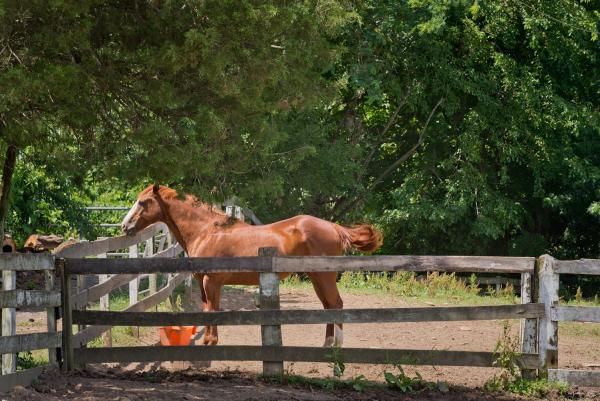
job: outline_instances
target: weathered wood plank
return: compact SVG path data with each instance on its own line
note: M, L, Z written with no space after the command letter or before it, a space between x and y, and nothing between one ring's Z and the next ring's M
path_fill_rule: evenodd
M81 363L127 362L180 361L206 360L221 361L250 361L279 360L295 362L332 362L332 348L320 347L235 346L215 346L211 347L195 346L153 346L144 347L89 348L78 350L77 357ZM490 367L495 365L496 355L490 352L428 350L396 349L357 348L340 348L338 355L346 363L390 364L456 366ZM518 358L517 363L524 368L534 369L538 367L538 356L534 354L524 354Z
M265 312L272 311L280 311L279 284L279 275L276 273L262 272L259 277L260 305L261 310ZM261 338L263 346L282 346L282 339L281 326L278 323L261 326ZM274 376L283 374L283 361L275 359L265 359L263 362L263 375L268 376ZM277 253L277 248L259 248L259 256L275 256Z
M61 299L60 292L56 291L34 290L8 290L0 292L0 307L5 308L22 308L45 307L55 307L61 305Z
M139 278L137 275L135 278L130 281L128 286L129 298L129 306L132 306L138 302ZM129 259L138 258L138 245L136 244L129 247ZM137 326L133 327L132 325L131 329L134 337L139 338L139 327Z
M556 273L565 274L575 274L596 275L600 275L600 259L580 259L578 260L556 261L555 270Z
M188 274L179 274L170 280L168 284L154 294L147 297L142 300L118 313L137 312L142 312L158 304L166 299L172 292L175 287L185 280ZM86 344L93 339L98 337L115 325L111 323L108 325L96 325L88 327L73 336L73 343L76 348ZM81 313L91 313L96 311L72 311L73 316L78 315ZM97 311L101 313L116 313L114 312L105 312ZM131 326L131 323L126 324Z
M135 235L131 236L124 235L102 239L94 241L87 241L78 243L68 247L56 253L56 256L62 258L82 258L88 256L92 256L108 252L113 250L127 248L131 246L145 241L161 230L165 230L166 226L162 223L157 223L146 228ZM113 272L100 272L103 274L108 274Z
M538 320L535 318L526 318L521 320L521 353L537 353L537 328ZM521 303L524 305L531 305L535 298L532 277L532 273L521 273ZM523 377L530 379L535 379L536 371L525 370L521 372ZM545 307L540 304L541 309Z
M134 259L110 259L106 260L88 259L70 259L66 261L66 265L67 271L73 274L102 274L118 272L122 274L164 273L193 272L209 271L213 272L220 271L235 271L244 272L253 271L257 272L262 271L269 271L271 268L271 258L267 257L213 257L191 258L168 258L152 257L154 258Z
M116 274L106 280L79 293L73 296L72 300L74 309L80 309L89 303L97 301L102 297L114 290L128 283L138 276L137 274ZM179 244L175 244L169 248L150 257L173 257L181 253L183 250ZM101 259L106 261L106 258L98 258Z
M117 326L122 325L151 326L186 325L262 325L344 323L372 323L455 321L484 320L516 319L525 318L540 318L544 316L544 304L523 304L521 305L511 305L464 307L432 307L410 308L302 310L264 310L242 311L227 311L182 313L178 312L135 312L73 311L73 321L78 324L97 325L111 324Z
M548 255L542 255L538 261L539 270L538 268L539 289L538 302L544 304L545 308L545 316L539 320L539 341L538 345L540 361L540 365L543 369L554 368L558 367L558 322L552 319L552 308L558 305L559 298L558 294L559 286L559 275L555 273L554 265L556 261L554 258Z
M49 348L57 348L61 347L62 335L59 331L52 333L42 333L24 334L9 336L4 336L0 337L0 354L15 353L25 351Z
M63 354L62 370L65 372L71 371L74 367L73 337L72 332L72 324L71 281L71 277L65 270L64 260L60 260L56 265L61 277L62 312L62 328L63 332L62 341L62 356Z
M54 256L49 254L33 254L11 253L0 253L0 270L5 271L11 270L14 271L25 271L48 270L54 270Z
M535 258L458 256L339 256L308 256L306 257L217 257L179 258L150 258L141 260L129 259L112 259L108 260L88 259L75 259L67 261L67 271L72 274L104 274L117 272L132 274L163 272L164 273L187 272L282 272L339 271L435 271L458 272L493 272L514 273L533 272Z
M177 244L170 245L168 248L156 253L149 257L156 258L172 258L176 257L183 252L183 249L180 244L176 243Z
M333 256L293 257L275 257L273 271L278 272L341 271L420 271L467 272L492 272L513 273L534 272L535 258L527 257L499 257L477 256L413 256L395 255L393 256L343 256L337 257Z
M1 330L2 336L11 336L16 334L16 310L14 309L17 305L16 292L16 272L14 271L6 270L2 272L2 286L3 290L0 294L1 297L8 293L13 294L14 292L15 304L11 307L10 303L4 303L0 300L0 305L5 306L2 310L2 322ZM2 357L2 373L3 375L12 373L16 371L16 354L4 354Z
M552 309L552 321L566 321L587 322L591 322L600 323L600 307L587 307L565 306L557 306Z
M126 284L137 276L132 274L116 274L109 278L100 282L100 283L85 290L73 296L73 309L81 309L89 303L97 301L114 290Z
M600 371L569 370L563 369L548 369L548 381L557 381L569 383L571 385L586 387L600 387Z
M57 333L57 321L58 307L50 307L46 309L47 321L47 329L48 333ZM49 270L44 272L45 278L45 291L53 291L56 289L55 282L55 272ZM62 345L59 343L58 347L48 349L49 364L56 365L59 360L59 352L58 348Z
M31 385L34 380L37 379L42 372L51 365L47 365L29 369L22 371L20 371L2 376L0 376L0 393L5 393L11 391L14 387L19 386L27 386Z

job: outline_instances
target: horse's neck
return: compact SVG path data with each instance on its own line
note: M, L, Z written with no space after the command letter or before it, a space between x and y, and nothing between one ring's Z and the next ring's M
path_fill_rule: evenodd
M211 211L204 207L195 207L179 199L168 199L164 201L168 216L164 219L170 230L184 250L188 253L188 247L195 241L204 237L214 230L215 223L227 218Z

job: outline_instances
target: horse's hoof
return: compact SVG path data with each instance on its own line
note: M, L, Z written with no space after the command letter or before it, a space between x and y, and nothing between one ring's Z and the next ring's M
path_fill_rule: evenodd
M203 344L208 346L217 345L219 339L213 336L203 337Z

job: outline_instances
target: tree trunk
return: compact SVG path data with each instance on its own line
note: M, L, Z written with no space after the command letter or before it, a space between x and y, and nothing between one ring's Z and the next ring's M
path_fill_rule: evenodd
M16 163L17 153L18 153L17 148L14 144L9 144L7 148L3 169L2 178L2 188L0 198L0 244L4 236L6 223L9 207L9 198L12 180Z

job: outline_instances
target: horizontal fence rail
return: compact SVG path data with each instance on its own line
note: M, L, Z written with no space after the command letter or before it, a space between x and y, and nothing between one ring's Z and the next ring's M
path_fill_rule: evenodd
M53 332L49 333L42 333L22 334L10 336L4 336L0 337L0 354L16 353L26 351L48 348L58 348L61 346L62 336L62 332Z
M556 260L554 266L554 272L560 274L571 274L596 275L600 275L600 259L581 259L577 260L560 261Z
M53 307L61 306L61 293L57 291L31 290L7 290L0 292L0 307L5 308L20 308Z
M73 311L72 318L74 324L106 324L128 326L207 325L268 325L291 324L352 323L380 323L403 322L489 320L509 319L538 318L544 316L544 304L523 304L521 305L509 305L466 307L435 307L413 308L314 310L269 310L202 312L197 313L163 312L117 312L95 311Z
M55 260L54 255L46 254L32 254L10 253L0 253L0 271L27 271L50 270L54 270Z
M410 271L421 272L430 271L463 272L514 273L533 273L535 265L535 258L517 257L442 256L308 256L304 257L202 257L169 259L163 258L141 259L66 259L65 272L69 274L110 274L116 272L129 274L191 272L274 272L279 273L329 271Z
M283 360L293 362L333 362L337 360L342 360L346 363L391 364L491 367L496 365L497 354L489 352L398 349L350 348L335 349L320 347L262 346L232 346L198 347L181 346L159 347L144 347L86 348L78 350L76 358L77 363L139 362L168 361L191 361L195 360L212 361L279 361ZM539 367L538 354L522 354L517 359L517 364L522 368L535 369Z
M552 308L552 320L557 321L566 321L587 322L591 322L600 323L600 307L587 307L565 306L560 306Z
M583 371L563 369L549 369L548 374L548 379L551 381L555 381L566 382L572 385L587 387L600 387L600 371Z
M110 252L114 250L127 248L145 241L151 238L160 231L165 229L165 225L161 223L156 223L131 236L123 235L92 241L84 241L65 248L57 252L55 256L62 258L82 258L86 256L93 256Z
M159 303L167 299L174 289L187 278L187 274L179 274L170 279L167 285L159 290L155 293L128 307L121 312L116 313L123 313L142 312ZM87 327L73 336L74 347L79 347L83 346L93 339L98 337L115 325L111 322L102 323L96 322L91 326ZM72 315L79 313L88 313L85 312L73 310ZM100 313L111 313L109 312L104 312L100 311ZM127 324L127 326L131 326L133 324Z
M72 297L72 308L79 309L84 307L89 303L98 301L102 297L114 290L126 284L140 276L137 274L116 274L105 281L86 289L85 289ZM175 257L183 251L182 247L178 243L168 248L149 257L152 258L156 258ZM149 260L146 257L144 260Z

